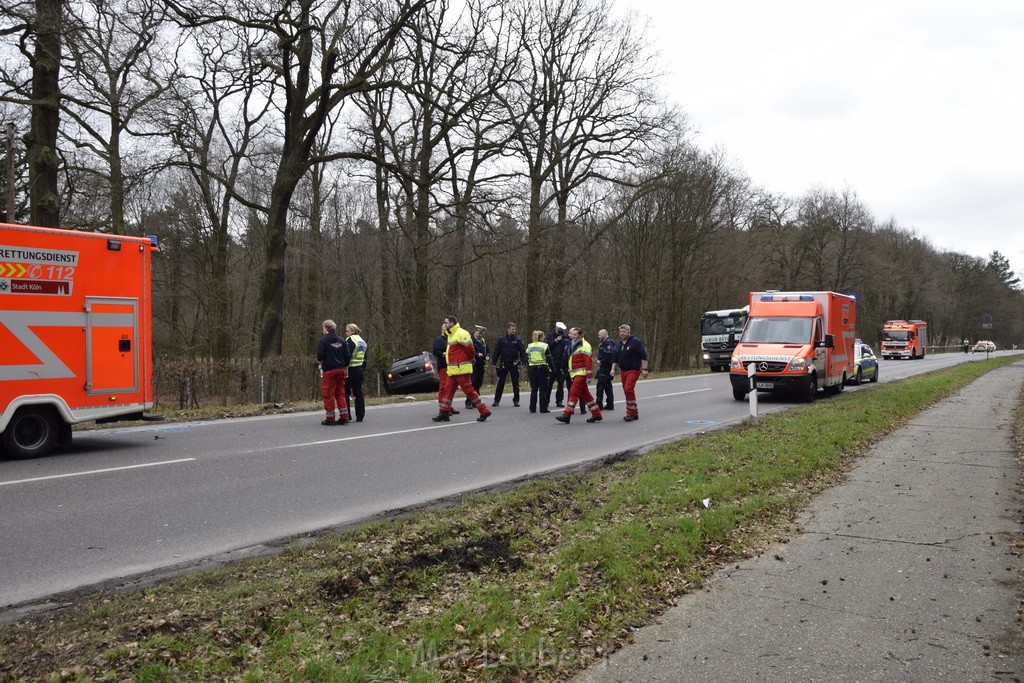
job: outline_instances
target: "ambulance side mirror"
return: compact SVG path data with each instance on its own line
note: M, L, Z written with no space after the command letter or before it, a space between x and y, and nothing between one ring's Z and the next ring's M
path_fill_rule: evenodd
M830 349L834 348L835 341L834 340L834 335L830 334L826 334L823 342L819 342L818 346Z

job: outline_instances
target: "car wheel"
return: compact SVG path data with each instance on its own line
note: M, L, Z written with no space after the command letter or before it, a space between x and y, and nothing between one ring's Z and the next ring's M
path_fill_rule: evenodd
M747 391L741 389L733 388L733 395L734 399L738 401L742 401L746 399L747 395Z
M872 382L878 382L879 378L879 367L876 366L874 374L870 380Z
M859 366L856 370L853 382L855 385L859 385L863 382L862 374L862 370Z

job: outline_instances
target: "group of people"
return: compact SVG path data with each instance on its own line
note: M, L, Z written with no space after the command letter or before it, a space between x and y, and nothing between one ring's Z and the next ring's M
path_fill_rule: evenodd
M434 340L433 349L440 381L436 422L449 422L451 416L459 414L453 404L456 389L461 389L465 396L465 407L478 410L477 421L484 422L492 413L479 394L488 360L495 366L497 380L492 407L499 406L508 381L514 407L520 406L520 366L526 367L530 386L529 413L548 413L553 390L556 406L564 410L555 420L568 424L578 404L582 413L589 413L588 424L603 421L603 411L614 410L613 377L620 374L626 407L625 421L630 422L640 419L635 389L637 380L648 373L648 357L643 342L633 334L629 325L619 325L617 343L605 329L599 330L595 372L594 351L580 327L568 328L560 321L547 334L539 330L533 331L529 346L518 336L516 323L509 322L491 353L485 338L486 328L477 324L472 335L460 325L455 315L448 315L443 320L441 332ZM325 412L321 425L344 425L353 420L363 422L365 412L363 384L368 349L357 324L346 324L344 339L339 335L336 322L328 319L322 322L323 336L318 342L316 356L322 374L321 391ZM589 385L596 373L596 396L591 393Z
M364 377L368 348L361 336L361 329L353 322L346 325L346 337L342 338L337 331L337 324L329 319L322 322L323 335L317 345L316 357L322 374L321 393L326 415L321 424L327 426L344 425L353 419L351 407L354 402L356 422L362 422L365 416Z
M492 407L500 406L507 380L511 386L513 406L520 406L520 366L526 367L530 386L529 413L548 413L553 389L557 406L564 409L555 420L568 424L578 404L582 413L589 412L588 424L603 421L603 410L614 410L613 377L620 374L626 405L625 421L630 422L640 419L634 387L637 380L648 373L648 356L642 341L633 334L629 325L620 325L618 329L619 341L613 340L604 329L598 331L599 345L597 353L596 397L591 394L589 385L595 374L593 349L580 327L566 328L564 323L558 321L550 332L534 331L528 346L517 333L517 324L509 322L491 354L484 337L487 328L477 325L472 336L459 325L456 315L444 317L441 333L435 340L433 350L442 380L438 396L439 412L433 421L444 422L460 412L452 407L456 388L461 388L466 397L466 408L477 408L479 421L485 421L492 413L479 395L487 362L491 362L495 368L497 379ZM566 383L569 397L564 404Z

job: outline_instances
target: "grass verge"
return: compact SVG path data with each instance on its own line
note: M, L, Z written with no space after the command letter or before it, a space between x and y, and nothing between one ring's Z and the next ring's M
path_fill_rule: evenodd
M1009 357L967 364L837 397L761 419L761 424L708 433L602 469L532 483L500 495L478 496L453 509L422 512L392 521L373 524L270 559L236 564L129 594L91 596L70 607L0 628L0 680L269 681L560 680L630 641L631 631L703 581L722 564L753 553L787 532L786 524L813 493L834 482L856 456L880 436L987 371L1016 359Z

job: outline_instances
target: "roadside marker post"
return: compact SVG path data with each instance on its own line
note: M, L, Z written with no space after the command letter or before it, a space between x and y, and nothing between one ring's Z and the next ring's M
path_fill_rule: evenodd
M750 392L748 394L749 412L752 424L758 424L758 408L757 391L754 385L754 379L756 368L755 362L747 365L747 372Z

